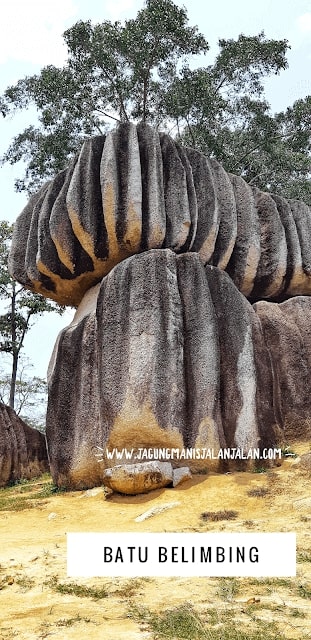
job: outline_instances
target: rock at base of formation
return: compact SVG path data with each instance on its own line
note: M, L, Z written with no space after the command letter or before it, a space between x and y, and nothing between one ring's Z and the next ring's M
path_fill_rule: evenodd
M179 485L192 478L191 470L187 467L181 467L173 470L173 487L175 487Z
M49 466L47 454L45 438L43 434L27 425L10 407L0 403L0 486L4 486L20 479L30 479L40 475L49 470Z
M260 319L266 344L270 353L274 388L273 394L276 413L279 421L283 426L285 441L290 442L294 439L299 439L307 440L311 438L311 379L310 375L311 367L311 296L297 296L279 304L272 304L265 301L260 301L253 306Z
M58 485L70 488L89 488L103 483L104 468L126 463L133 464L135 457L160 448L165 452L192 450L192 459L184 458L171 460L174 466L189 466L193 472L204 469L226 470L229 463L217 458L219 450L226 447L242 449L272 447L277 443L279 428L274 411L272 371L269 352L265 344L260 319L251 305L235 286L228 274L215 267L204 266L197 252L177 255L172 251L158 249L135 255L121 262L95 287L86 294L72 323L59 336L49 368L49 399L47 417L47 438L52 476ZM103 449L103 462L97 460L98 446ZM126 459L125 449L131 452L132 459ZM116 458L115 450L122 454L124 459ZM204 449L211 453L204 458ZM106 449L112 458L107 460Z
M128 495L135 495L149 492L153 490L169 486L173 481L173 471L171 463L167 462L150 461L145 463L122 465L117 465L111 468L105 470L103 481L106 486L117 492Z

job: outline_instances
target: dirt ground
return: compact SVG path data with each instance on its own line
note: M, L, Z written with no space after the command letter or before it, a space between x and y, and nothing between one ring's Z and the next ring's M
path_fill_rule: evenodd
M137 611L141 606L160 613L186 603L193 606L204 622L206 630L220 627L212 623L212 612L227 615L246 628L259 629L262 625L275 622L276 638L311 638L311 508L310 473L300 469L298 458L287 458L279 467L264 473L238 472L222 475L199 475L174 489L166 489L135 497L114 494L107 498L102 487L88 492L55 492L49 475L31 482L0 490L1 507L0 514L0 639L17 638L24 640L47 638L65 640L82 638L116 640L127 639L162 638L167 636L157 635ZM144 579L71 579L66 577L66 533L79 531L200 532L206 531L243 532L297 532L297 577L285 579L230 579L211 578L189 579L182 578ZM202 521L202 511L235 510L237 514L235 520ZM139 523L134 519L149 509L173 501L181 504ZM295 443L292 448L299 454L311 450L307 444ZM262 495L248 496L249 489L263 488Z

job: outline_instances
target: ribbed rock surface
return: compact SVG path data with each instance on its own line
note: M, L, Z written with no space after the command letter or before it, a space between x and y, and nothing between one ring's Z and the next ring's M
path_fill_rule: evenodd
M45 439L44 435L35 429L31 428L22 420L18 416L10 407L0 403L0 486L4 486L16 480L23 479L29 479L38 476L49 469Z
M303 296L298 296L279 304L273 304L262 300L254 305L257 314L260 319L266 344L270 354L272 367L274 391L273 395L276 414L284 430L284 439L288 441L299 437L305 440L311 437L311 297Z
M104 466L111 467L112 461L98 462L96 456L99 447L112 449L167 448L199 447L213 448L216 454L221 447L269 447L276 443L276 420L273 407L273 387L269 353L265 346L260 322L252 306L237 289L228 275L219 269L209 266L205 267L197 253L176 254L169 249L149 251L129 258L119 264L95 287L86 294L71 325L60 334L50 365L49 376L49 401L47 417L47 437L53 480L60 485L75 488L90 487L102 482ZM192 468L215 467L220 469L221 465L204 460L192 462ZM126 462L114 459L113 464Z
M86 291L102 279L115 265L131 255L155 248L169 248L178 253L197 252L204 263L226 270L240 291L251 300L266 299L282 300L292 294L311 294L311 209L301 202L270 195L250 186L241 178L226 173L216 160L207 158L198 151L181 147L165 134L159 134L147 125L124 124L104 137L100 136L87 140L73 163L32 197L16 222L10 264L11 274L26 286L64 304L78 305Z

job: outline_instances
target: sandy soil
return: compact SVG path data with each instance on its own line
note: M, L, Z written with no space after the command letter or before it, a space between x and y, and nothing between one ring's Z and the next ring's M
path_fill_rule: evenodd
M249 625L252 619L246 604L249 599L254 598L259 601L255 607L257 618L268 621L274 620L286 638L302 638L304 634L311 634L311 512L310 473L302 471L294 459L286 459L281 466L267 473L238 472L225 475L200 475L174 489L158 490L148 495L127 497L115 494L107 500L102 487L92 491L60 493L32 500L32 507L19 511L0 511L0 639L17 637L23 640L52 637L56 639L77 639L83 638L112 640L154 638L147 626L134 620L129 613L130 607L144 605L157 612L189 601L202 615L207 609L216 607L218 611L230 611L236 620ZM164 531L197 532L209 530L230 532L255 531L261 532L292 531L297 532L297 548L298 552L297 577L282 581L238 579L238 593L231 593L228 584L217 578L183 579L76 579L74 583L98 589L105 587L108 596L99 599L58 591L59 585L69 585L74 581L66 576L66 533L78 531ZM20 485L10 489L17 501L49 485L51 479L46 477L28 486ZM225 509L238 511L236 520L204 523L200 516L203 511L216 511ZM136 517L152 507L162 505L179 500L179 505L140 523L135 522ZM256 487L265 487L268 491L264 497L248 497L248 490ZM296 443L293 448L300 454L310 449L307 444Z

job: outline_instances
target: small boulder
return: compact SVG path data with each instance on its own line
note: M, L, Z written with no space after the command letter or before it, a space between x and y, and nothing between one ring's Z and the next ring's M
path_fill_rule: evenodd
M187 480L192 478L191 470L187 467L180 467L182 468L177 468L173 470L173 487L175 487L181 484Z
M163 505L156 506L152 508L141 514L135 518L135 522L141 522L154 516L157 515L162 512L180 505L180 501L174 501L176 502L167 503Z
M123 494L134 495L148 492L157 489L165 487L173 483L173 471L171 463L167 462L151 461L149 462L127 465L118 465L112 468L109 468L104 471L104 477L103 481L105 485L115 491Z

